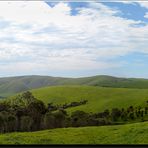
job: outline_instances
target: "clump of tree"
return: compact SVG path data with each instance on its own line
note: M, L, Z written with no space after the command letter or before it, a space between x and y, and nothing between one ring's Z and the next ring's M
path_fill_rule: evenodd
M88 101L89 100L82 100L78 102L74 101L76 102L72 102L68 104L66 103L62 106L60 107L64 109L71 107L74 107L86 104Z
M146 104L143 108L140 106L136 107L130 106L127 108L114 108L111 110L107 109L102 112L94 113L90 113L78 110L71 113L72 114L67 114L66 110L65 109L69 107L72 107L84 104L88 103L87 102L87 100L83 100L79 102L72 102L68 104L54 106L51 102L47 106L40 100L39 100L33 96L31 92L27 91L20 95L10 101L6 101L0 102L0 132L2 133L18 131L35 131L45 129L61 128L66 127L72 127L93 126L99 126L104 125L119 124L131 121L134 121L139 120L144 121L146 116L148 115L148 100Z
M48 103L48 109L49 111L53 111L61 109L66 109L72 107L74 107L86 104L88 101L89 100L82 100L78 102L74 101L76 102L66 103L62 105L53 105L53 103Z

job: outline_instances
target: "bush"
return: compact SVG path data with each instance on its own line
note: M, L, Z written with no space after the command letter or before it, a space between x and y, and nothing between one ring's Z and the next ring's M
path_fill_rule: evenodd
M112 119L113 121L117 121L121 115L121 111L117 108L113 108L111 114Z
M84 112L85 111L77 111L73 112L71 116L72 126L77 127L82 126L84 126L88 125L88 118L89 114Z
M54 113L53 114L53 115L55 119L54 121L56 121L54 123L56 128L65 127L66 127L66 121L67 115L66 111L60 110Z
M4 113L3 115L1 111L0 116L0 131L2 134L5 130L5 125L4 127L5 122L4 117Z
M25 116L21 117L21 128L20 126L21 131L31 131L32 129L33 123L33 119L29 116Z
M55 126L55 117L51 112L47 112L44 117L44 122L43 120L44 124L44 128L47 129L54 128Z

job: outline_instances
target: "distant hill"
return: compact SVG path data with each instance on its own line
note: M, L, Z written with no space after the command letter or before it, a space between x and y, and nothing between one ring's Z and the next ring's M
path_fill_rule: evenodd
M148 79L127 78L120 78L109 76L102 75L98 76L87 77L79 78L65 78L59 77L43 76L39 76L33 75L31 76L24 76L10 77L0 78L0 94L1 98L12 95L16 93L32 89L39 88L47 86L67 85L84 85L97 86L106 87L125 88L142 88L140 89L148 88Z

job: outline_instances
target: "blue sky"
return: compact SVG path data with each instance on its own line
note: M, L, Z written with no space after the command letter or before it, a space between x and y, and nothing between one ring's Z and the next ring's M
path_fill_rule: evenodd
M121 77L139 77L148 78L148 68L147 70L148 61L148 2L102 2L56 2L34 1L8 1L4 2L0 2L0 63L0 77L24 75L44 75L68 77L77 77L97 75L109 75Z

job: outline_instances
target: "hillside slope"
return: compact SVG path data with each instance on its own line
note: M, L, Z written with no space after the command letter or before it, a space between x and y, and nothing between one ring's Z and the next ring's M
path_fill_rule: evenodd
M108 76L95 76L91 77L75 78L63 78L59 77L41 76L20 76L18 77L12 77L4 78L0 78L0 98L6 97L14 94L20 92L36 88L39 88L47 86L66 85L83 85L98 86L105 87L124 88L141 88L143 89L148 88L148 79L135 79L119 78Z
M71 128L65 128L48 130L35 132L15 133L4 134L0 134L0 144L51 144L148 144L148 122L143 122L145 123L138 123L123 125L109 126L91 127Z
M69 103L74 101L78 101L86 99L89 102L84 105L79 106L67 109L71 112L75 110L83 110L87 112L95 112L102 111L105 109L112 109L113 107L117 107L121 108L124 107L128 107L131 105L136 106L140 106L138 105L144 106L148 100L148 89L139 89L119 88L107 88L103 87L87 86L51 86L53 87L48 87L37 89L32 90L33 95L37 98L45 102L45 103L49 103L51 102L55 104L62 104Z

